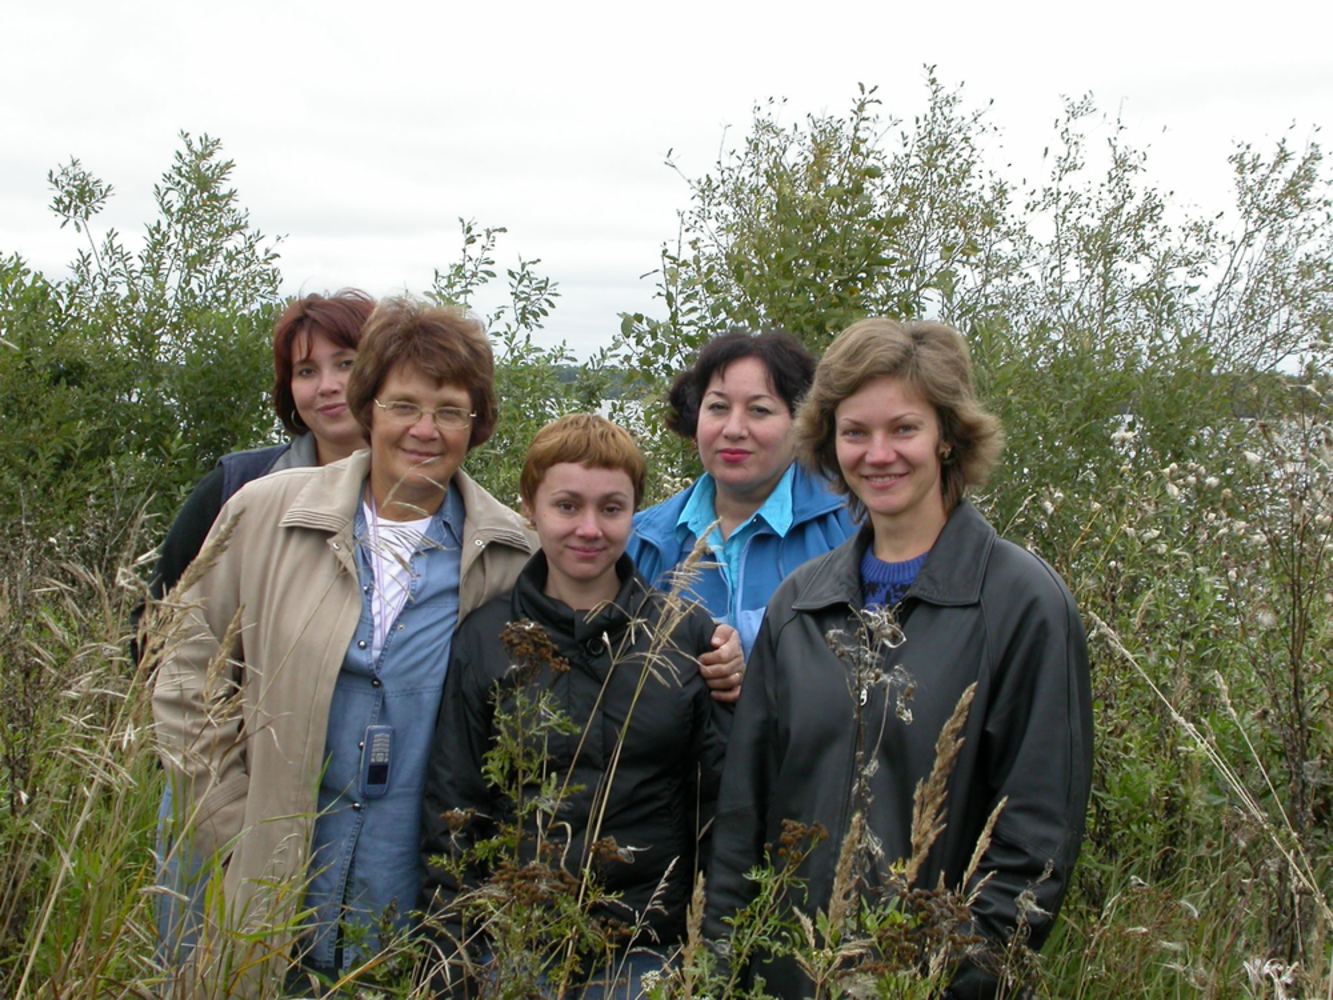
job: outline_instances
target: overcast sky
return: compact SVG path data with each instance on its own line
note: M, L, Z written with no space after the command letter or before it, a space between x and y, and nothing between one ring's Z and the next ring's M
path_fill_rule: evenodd
M424 290L457 253L459 216L508 227L500 262L536 256L563 293L547 332L585 354L616 330L619 311L657 311L649 272L689 198L685 183L662 163L669 148L687 175L698 176L715 162L726 132L743 137L755 103L769 96L788 98L788 116L848 109L860 82L879 85L885 112L908 118L925 106L924 64L934 64L946 85L962 84L969 107L995 100L990 116L1005 134L996 164L1013 163L1014 179L1033 170L1066 96L1091 91L1101 108L1128 123L1130 141L1149 148L1151 176L1187 202L1222 209L1229 189L1228 152L1239 138L1267 148L1294 123L1300 144L1333 119L1333 14L1322 4L1276 0L1258 4L1119 1L1114 3L737 3L684 0L666 4L303 2L8 2L0 18L0 253L18 252L47 274L61 274L80 242L50 214L46 172L73 156L117 190L100 223L136 237L152 217L151 186L170 163L179 130L216 135L235 164L234 183L256 226L278 236L285 293L359 286L375 294Z

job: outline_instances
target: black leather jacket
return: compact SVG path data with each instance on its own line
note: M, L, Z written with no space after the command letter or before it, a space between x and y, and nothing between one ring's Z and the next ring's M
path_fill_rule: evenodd
M750 901L756 886L743 877L777 841L783 818L825 825L831 837L804 864L811 912L827 906L837 854L850 820L859 705L866 759L878 758L869 782L868 827L882 842L885 864L909 855L914 787L931 772L937 735L969 683L978 683L949 787L945 827L918 879L921 886L959 885L987 817L1002 796L1008 799L979 870L991 876L971 910L975 931L1002 944L1018 924L1018 894L1031 887L1040 910L1026 913L1031 946L1039 949L1062 902L1081 841L1090 784L1092 737L1090 682L1084 631L1071 596L1057 575L1038 557L1004 540L965 500L952 512L917 580L898 608L906 641L879 660L886 672L900 664L915 684L909 724L885 701L901 692L882 683L857 685L848 664L832 652L825 637L831 628L858 629L851 610L861 606L860 559L871 537L868 529L832 552L800 568L777 589L759 634L733 724L714 834L705 931L714 940L727 935L721 920ZM809 986L791 966L780 963L765 970L769 990L793 997L805 996ZM951 991L963 996L987 996L995 983L977 968L967 968L956 978Z

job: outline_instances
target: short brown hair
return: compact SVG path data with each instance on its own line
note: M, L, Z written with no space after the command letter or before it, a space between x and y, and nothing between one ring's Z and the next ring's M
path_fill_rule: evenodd
M952 511L969 487L985 485L1003 447L1003 433L999 421L981 405L974 391L969 350L961 333L944 324L932 322L906 322L872 318L858 321L836 337L817 366L813 384L797 416L794 431L799 456L806 466L825 475L839 491L849 495L850 508L859 517L863 512L860 502L850 491L836 458L835 417L838 406L870 381L883 377L899 378L923 396L936 410L943 449L948 452L941 469L941 488L946 512Z
M358 351L363 329L375 306L375 300L362 291L348 288L327 296L313 293L294 299L283 312L275 325L273 334L274 380L272 399L275 411L285 428L294 435L305 433L309 430L297 411L291 388L295 352L299 338L321 332L340 347Z
M555 465L563 463L581 464L588 467L623 471L629 476L633 489L635 510L642 499L646 473L646 460L633 438L628 432L613 422L595 414L575 413L563 416L545 425L534 437L528 449L520 480L520 494L523 501L531 507L538 489L547 472Z
M448 383L463 387L469 394L475 415L472 421L469 450L487 441L495 429L498 413L494 382L494 361L490 344L481 322L462 308L435 306L403 296L383 300L367 321L361 347L346 390L348 405L366 434L370 434L374 399L392 370L399 367L424 374L442 385Z

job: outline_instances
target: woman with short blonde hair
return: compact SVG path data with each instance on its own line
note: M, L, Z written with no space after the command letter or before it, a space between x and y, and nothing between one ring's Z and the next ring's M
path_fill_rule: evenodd
M529 447L521 478L523 509L535 524L540 547L520 573L512 591L486 604L458 630L429 768L422 819L423 911L429 914L442 960L436 972L437 986L469 967L484 981L534 957L497 953L503 942L487 942L485 920L466 919L468 903L485 897L476 890L499 861L480 863L474 849L525 821L516 847L522 864L557 857L571 877L594 877L605 899L592 913L631 930L611 957L588 961L580 973L579 996L640 996L643 975L662 968L667 954L682 941L701 832L711 817L723 753L721 712L700 675L697 657L712 648L713 622L700 608L681 608L641 578L626 549L645 476L645 459L629 433L597 414L570 414L543 427ZM567 792L528 822L516 812L515 789L496 786L486 756L502 742L498 717L516 711L515 698L545 692L580 734L546 740L542 776L559 776ZM558 655L526 677L501 637L517 621L535 625ZM632 865L610 860L596 846L610 842L632 850ZM524 801L551 794L536 776L517 795ZM468 867L464 881L457 878L460 862Z

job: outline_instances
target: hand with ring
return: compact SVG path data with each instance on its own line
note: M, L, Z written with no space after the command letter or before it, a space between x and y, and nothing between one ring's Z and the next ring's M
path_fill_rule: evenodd
M732 703L739 699L745 666L745 662L739 633L733 626L723 623L717 626L712 638L713 649L699 657L700 673L711 692L713 699L723 703Z

